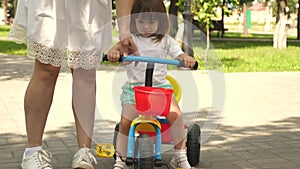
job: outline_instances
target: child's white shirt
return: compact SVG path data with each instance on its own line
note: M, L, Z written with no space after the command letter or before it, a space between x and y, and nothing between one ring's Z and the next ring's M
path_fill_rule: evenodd
M160 42L156 42L152 37L144 37L136 35L132 35L134 41L137 47L139 55L142 56L154 57L161 58L165 58L169 56L173 59L175 59L179 55L184 53L181 49L180 47L175 40L171 37L167 35L164 36ZM147 63L141 62L136 65L133 63L127 65L127 70L128 82L131 84L144 84L145 82L145 74ZM167 83L166 77L167 71L167 65L163 64L160 64L156 63L154 67L153 80L153 84L160 84Z

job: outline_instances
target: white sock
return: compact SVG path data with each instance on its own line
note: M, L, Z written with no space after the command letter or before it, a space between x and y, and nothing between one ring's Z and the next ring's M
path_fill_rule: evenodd
M186 150L184 149L175 149L175 156L179 157L184 156L186 156Z
M42 149L42 146L38 146L34 147L26 148L25 149L24 155L26 159L27 158L33 153L37 151Z
M185 157L187 159L186 154L186 150L184 149L175 149L175 158ZM188 168L186 169L190 168L191 168L191 167L188 161L186 159L186 161L180 163L180 167L183 168Z

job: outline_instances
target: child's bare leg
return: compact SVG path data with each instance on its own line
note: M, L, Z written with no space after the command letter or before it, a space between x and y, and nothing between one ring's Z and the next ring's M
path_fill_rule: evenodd
M174 100L172 100L171 104L170 111L169 115L166 117L171 126L170 129L171 134L173 139L175 149L185 149L186 135L185 129L184 128L184 124L181 111L180 110L178 103Z
M136 116L135 106L130 104L126 104L122 106L122 114L119 126L119 131L117 139L116 151L118 152L117 156L116 163L114 166L114 168L122 168L123 165L127 165L121 161L120 156L123 157L126 157L127 153L128 137L128 135L130 127L132 121ZM124 159L126 158L122 158Z
M170 114L166 117L169 122L171 125L170 130L173 140L174 144L175 154L173 158L171 160L171 166L175 168L181 168L190 169L191 167L187 160L185 147L186 149L186 133L184 127L183 117L177 102L173 99L171 103Z

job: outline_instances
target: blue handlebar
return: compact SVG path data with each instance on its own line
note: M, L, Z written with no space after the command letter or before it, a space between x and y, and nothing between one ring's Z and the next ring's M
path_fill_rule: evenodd
M186 67L183 61L170 59L163 58L159 58L146 56L131 56L131 55L124 57L122 54L118 62L128 61L131 62L142 62L155 63L159 63L164 64L173 65L181 67ZM193 68L195 70L197 70L198 66L198 62L196 61L195 60L195 64ZM103 55L102 61L108 61L108 59L106 55Z
M157 63L172 65L179 66L184 66L184 64L178 60L174 60L162 58L158 58L146 56L141 57L139 56L126 56L128 57L123 57L123 61L131 61L140 62Z

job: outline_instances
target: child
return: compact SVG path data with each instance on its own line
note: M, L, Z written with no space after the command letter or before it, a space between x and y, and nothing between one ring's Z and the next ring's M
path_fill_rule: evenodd
M157 57L164 57L170 56L174 59L182 60L188 68L192 68L195 62L194 58L185 54L171 37L167 35L169 28L169 21L166 13L166 9L162 0L135 0L131 10L131 19L130 30L134 41L137 47L138 51L135 51L135 55ZM130 125L133 119L137 117L135 109L135 103L133 87L136 86L144 86L146 66L147 63L127 63L127 69L128 81L122 86L123 92L121 95L122 109L122 114L120 122L119 133L116 147L121 156L117 156L115 166L114 164L114 169L121 169L126 168L126 164L121 159L121 157L125 157L127 148L128 136ZM181 112L178 104L174 97L171 102L170 113L166 118L171 123L171 129L170 129L174 144L175 154L170 163L172 167L189 169L191 167L187 160L185 146L186 141L184 125ZM173 88L166 79L167 69L166 65L162 64L155 64L153 79L153 86L167 88ZM128 50L123 48L119 41L108 53L108 60L114 62L118 61L121 52L127 52Z

